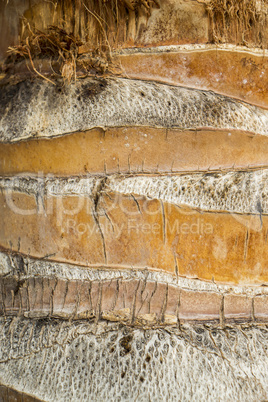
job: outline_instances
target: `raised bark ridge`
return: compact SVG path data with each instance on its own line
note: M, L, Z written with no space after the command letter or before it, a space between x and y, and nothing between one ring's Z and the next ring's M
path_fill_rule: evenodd
M268 269L267 129L268 125L267 70L267 1L137 1L33 2L29 4L11 0L0 5L3 17L0 31L10 27L8 42L0 41L0 55L11 44L9 56L3 65L0 86L0 375L0 398L41 399L46 401L107 400L243 400L267 400L267 375ZM18 9L23 17L18 25Z
M222 327L231 322L268 322L268 293L267 288L220 285L202 281L166 275L158 271L144 270L131 271L127 269L111 267L112 273L108 271L109 267L92 270L68 265L30 259L19 254L1 254L3 271L1 281L1 302L0 311L5 317L14 316L33 318L56 318L76 320L86 319L97 322L102 320L123 322L140 327L147 326L159 327L176 326L186 321L193 321L216 322Z
M267 329L251 326L229 327L223 330L208 326L190 326L186 325L174 330L148 329L143 331L114 324L95 326L89 323L48 320L7 319L1 321L1 342L0 361L2 381L48 401L82 399L87 400L89 394L93 401L119 398L124 399L147 399L148 394L173 400L182 399L191 392L201 401L213 399L224 393L224 398L238 395L242 399L256 400L265 398L267 393L267 384L265 370L267 363L267 356L264 345L267 341ZM58 374L51 377L51 367ZM104 377L108 380L104 384L100 379ZM223 374L225 380L223 385L222 378ZM256 349L258 356L256 360Z
M95 127L148 126L171 128L194 129L205 127L213 129L235 129L268 136L268 111L263 109L210 92L201 91L180 87L127 79L117 79L95 80L88 79L72 84L63 90L43 81L31 83L26 81L13 86L2 87L0 91L1 105L0 138L2 142L39 137L52 137L77 131L88 130Z

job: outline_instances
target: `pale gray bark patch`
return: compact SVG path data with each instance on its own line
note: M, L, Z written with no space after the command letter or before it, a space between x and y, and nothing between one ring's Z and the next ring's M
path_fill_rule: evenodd
M205 127L215 129L237 129L268 136L268 111L212 92L190 89L151 82L119 78L99 79L93 79L87 78L65 87L54 85L42 80L24 81L14 85L0 86L0 141L7 142L36 137L51 137L98 127L145 126L188 129L195 129Z
M244 46L239 46L228 43L206 44L195 44L168 45L149 47L135 47L118 49L114 54L115 56L119 54L120 55L146 54L176 53L193 52L200 52L211 51L213 50L218 52L223 51L235 51L236 53L240 53L251 54L255 56L266 57L268 53L266 49L252 48Z
M142 281L151 281L164 283L187 290L198 291L217 292L223 295L228 294L253 296L260 295L268 295L268 287L264 286L257 286L227 285L223 284L178 276L178 277L162 270L151 270L150 267L138 267L124 266L116 267L115 265L111 266L97 265L93 267L50 261L46 258L42 259L38 259L13 252L0 252L0 282L3 277L16 277L22 282L30 278L37 277L47 278L59 280L74 281L72 280L85 281L110 281L118 279L125 280L131 280L136 279Z
M33 395L46 401L119 401L164 401L186 401L190 400L207 401L255 401L266 400L268 396L268 385L267 370L268 358L265 348L268 338L267 328L262 326L230 326L224 329L218 327L205 325L184 325L179 328L168 329L142 330L116 324L77 322L54 320L11 319L0 319L0 383Z
M101 177L89 175L85 177L54 178L43 176L29 176L19 175L12 177L0 177L0 189L31 194L36 197L55 196L89 196L93 200L95 195L101 196L103 192L115 192L127 195L133 195L155 199L177 205L184 205L206 211L228 212L232 213L264 215L268 213L268 169L243 172L207 173L202 173L174 175L113 175Z
M133 194L163 201L178 205L183 205L208 211L226 212L248 214L268 214L268 170L258 170L260 171L216 173L202 173L182 175L171 175L153 176L139 175L128 177L121 177L111 178L107 183L107 189L124 194Z
M93 195L95 189L99 186L101 179L97 177L87 176L89 177L70 177L66 178L62 177L61 178L42 175L36 175L28 176L24 174L20 174L12 177L0 177L0 188L2 189L15 191L27 194L31 194L36 196L41 193L44 195L55 196L62 196Z

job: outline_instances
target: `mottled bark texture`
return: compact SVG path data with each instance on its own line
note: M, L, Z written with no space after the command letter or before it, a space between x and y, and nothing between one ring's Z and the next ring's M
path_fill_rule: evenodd
M267 59L268 5L266 0L179 0L38 1L9 0L0 4L0 58L2 70L0 84L0 401L263 401L268 399L267 345L268 335L268 80Z

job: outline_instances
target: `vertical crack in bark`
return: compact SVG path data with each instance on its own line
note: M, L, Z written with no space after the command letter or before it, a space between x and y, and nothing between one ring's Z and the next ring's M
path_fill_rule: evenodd
M6 317L6 313L5 298L5 289L3 281L1 284L1 296L2 308L4 317Z
M102 289L103 285L101 281L100 281L98 285L98 299L96 307L96 323L100 320L101 312L102 296Z
M13 270L13 275L17 274L16 273L16 270L12 256L11 257L10 253L8 253L8 258L10 262L10 264ZM12 249L11 247L11 251L12 253Z
M249 235L250 235L249 230L247 230L244 244L244 263L246 263L248 249Z
M11 305L12 303L12 308L14 308L14 304L15 300L14 291L15 290L11 289L11 296L12 300Z
M18 283L18 291L16 291L15 290L15 294L18 292L19 294L19 311L18 315L19 315L23 314L23 310L22 299L22 295L21 290Z
M35 309L36 302L38 293L37 294L36 288L36 284L37 282L35 277L33 277L33 287L35 291L34 292L34 297L32 305L32 309Z
M107 212L103 206L103 211L105 216L110 223L112 228L113 232L115 232L114 224L113 224L112 220Z
M137 206L139 213L142 214L139 203L138 202L136 198L132 193L131 196Z
M136 302L137 294L139 286L140 286L141 281L140 279L134 293L133 301L131 309L130 320L131 320L131 324L133 324L135 320L135 316Z
M119 157L118 159L117 163L118 161L117 166L118 170L118 174L120 174L120 166Z
M143 299L143 294L146 288L147 282L147 280L148 274L142 282L141 295L141 301L139 309L136 314L136 316L138 316L147 299L149 295L148 291L147 293Z
M177 259L175 249L173 252L174 257L175 271L177 281L178 283L179 270L177 262Z
M160 322L163 323L164 323L165 319L165 314L167 305L168 295L168 284L166 284L166 290L164 298L163 303L161 310L160 317Z
M81 282L77 282L76 296L75 301L75 308L73 316L74 318L77 314L81 299L81 290L82 284Z
M158 283L159 282L155 281L155 285L153 291L150 296L148 302L149 315L150 313L151 315L151 301L157 289Z
M180 312L181 298L181 289L179 289L178 299L177 310L177 320L179 329L181 330Z
M252 297L251 309L251 313L252 321L255 321L255 304L254 306L255 301L255 297Z
M95 187L92 192L93 200L94 205L92 209L93 215L94 220L98 228L99 232L101 236L103 247L103 251L105 264L107 264L107 257L105 239L104 234L99 221L99 217L98 210L100 198L105 187L107 181L107 177L104 177L104 178L100 180L95 182Z
M54 295L55 291L58 281L57 277L56 279L55 277L55 282L54 286L51 290L50 299L50 316L54 315L53 314L54 306Z
M118 299L120 286L119 281L117 278L116 283L116 290L114 300L112 304L112 309L111 307L112 312L114 310Z
M166 223L165 210L164 205L162 200L160 200L161 208L162 212L163 224L163 240L165 244L166 242Z
M88 293L89 304L90 303L91 314L94 315L92 299L92 283L90 280L89 284Z
M68 292L69 285L69 281L67 279L65 287L65 291L63 295L63 297L62 310L63 310L65 303Z
M27 311L30 311L30 306L31 308L30 304L29 291L29 281L27 280L25 284L26 286L25 285L26 293L26 307Z
M44 280L45 280L44 278L41 282L41 310L43 310L43 305L44 291Z
M121 283L121 285L123 288L124 289L122 293L123 297L123 307L125 310L126 306L125 298L126 290L126 286L124 282L123 283L122 279L120 279Z
M223 328L224 328L225 324L224 308L224 295L222 295L220 307L220 327Z

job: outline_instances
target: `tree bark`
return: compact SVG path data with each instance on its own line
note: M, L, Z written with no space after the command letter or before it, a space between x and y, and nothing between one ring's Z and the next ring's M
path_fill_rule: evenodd
M56 2L11 0L1 3L0 56L2 71L0 82L0 339L0 400L42 401L163 401L213 400L258 401L267 399L268 240L268 138L267 1L188 0L79 2L63 0Z

